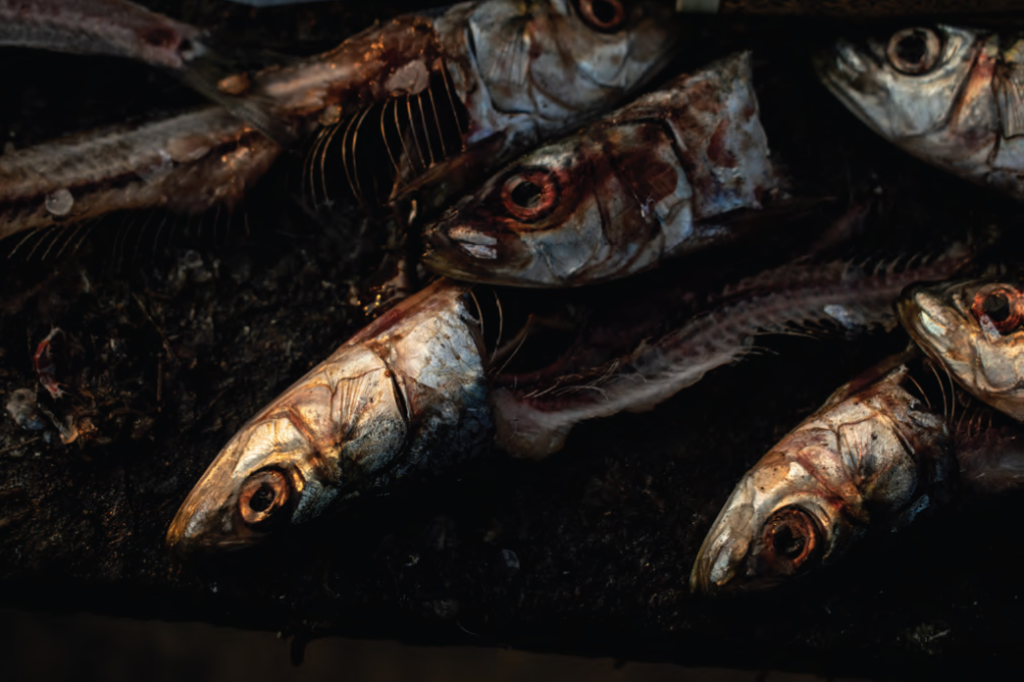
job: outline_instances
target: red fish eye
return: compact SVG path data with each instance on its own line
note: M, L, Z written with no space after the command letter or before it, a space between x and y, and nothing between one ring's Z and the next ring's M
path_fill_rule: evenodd
M935 32L926 28L911 28L896 32L890 39L887 50L887 56L891 64L900 72L910 75L919 75L930 71L936 64L940 55L941 47L941 41Z
M762 538L764 558L769 565L784 573L792 573L811 557L817 545L817 525L807 512L794 507L788 507L774 513L765 524Z
M239 499L239 511L244 521L248 524L256 524L268 519L275 511L283 506L287 501L290 491L287 481L282 473L274 470L264 470L250 476L243 486Z
M558 184L554 176L546 171L537 169L518 173L508 178L502 188L502 201L506 209L519 220L525 222L533 222L545 216L556 204L559 191Z
M1018 292L1009 286L997 284L982 288L976 293L972 308L972 313L982 326L989 322L1000 334L1006 334L1019 326L1022 320L1022 308L1024 304Z
M579 11L581 16L588 25L600 31L616 31L625 24L627 17L627 11L622 0L579 0Z

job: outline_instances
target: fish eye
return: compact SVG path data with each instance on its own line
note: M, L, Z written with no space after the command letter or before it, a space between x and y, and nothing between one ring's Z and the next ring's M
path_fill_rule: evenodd
M1022 320L1022 314L1021 309L1024 305L1018 292L1014 289L1006 285L996 284L981 288L975 296L972 308L972 313L982 326L989 322L1001 334L1006 334L1019 326Z
M931 70L937 62L941 51L941 42L938 35L932 30L925 28L910 28L896 32L890 39L887 50L887 56L891 64L902 73L910 75L921 75Z
M290 490L287 480L281 472L274 470L264 470L255 473L248 478L244 484L239 498L239 510L244 522L251 525L260 523L268 519L279 509L284 506L289 497Z
M579 13L586 24L599 31L615 31L619 29L626 23L628 12L622 0L579 0Z
M775 512L765 523L762 537L763 557L770 566L783 574L791 574L809 559L813 555L817 544L818 530L817 525L808 513L795 507L788 507Z
M502 201L506 209L519 220L527 223L536 221L547 215L556 205L559 193L559 185L553 174L541 169L534 169L517 173L507 178L502 187Z

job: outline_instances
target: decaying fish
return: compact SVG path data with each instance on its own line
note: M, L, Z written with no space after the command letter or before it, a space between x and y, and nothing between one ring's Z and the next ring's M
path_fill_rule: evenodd
M947 25L905 28L882 39L871 38L863 42L839 41L831 51L817 60L818 73L832 92L857 116L880 135L918 158L962 177L993 188L1017 200L1024 201L1024 34L1001 35L994 32Z
M869 530L899 528L929 505L933 488L945 486L953 465L953 443L944 418L931 412L909 384L908 354L887 360L835 392L822 407L789 433L743 477L722 509L700 549L691 576L691 588L708 592L766 588L833 561Z
M0 238L26 230L60 229L113 211L161 205L195 214L219 203L231 205L281 150L274 142L255 139L254 130L284 130L283 137L302 139L321 128L309 155L305 174L315 200L334 191L329 181L349 182L359 200L386 200L393 189L452 158L477 174L614 106L650 79L673 54L679 39L670 8L661 3L603 0L600 10L593 2L487 0L457 5L440 12L406 15L352 37L325 54L221 82L221 95L252 106L248 114L235 106L230 111L250 120L234 120L213 108L121 131L100 131L0 156ZM431 193L435 197L463 189L452 177ZM324 169L336 155L341 167L332 179Z
M696 73L674 79L663 88L642 97L577 134L535 150L494 175L479 191L459 202L425 232L425 264L442 273L463 279L520 286L555 287L582 285L626 276L651 268L666 258L729 242L737 235L722 216L743 209L757 209L780 183L770 161L766 135L759 121L749 53L740 53L714 63Z
M973 396L1019 421L1024 421L1024 313L1024 297L1021 293L1021 284L1016 281L989 278L953 281L913 287L897 303L902 324L921 348Z
M182 551L227 549L255 543L273 529L314 517L332 500L387 487L414 473L438 473L454 462L485 450L491 442L514 456L539 458L558 451L571 428L581 421L652 406L699 380L707 370L738 359L750 351L749 337L828 319L859 328L894 323L891 302L906 283L930 275L947 275L962 262L955 258L895 273L890 270L865 271L842 264L819 268L789 267L740 284L707 312L654 339L639 328L630 354L567 377L564 362L530 382L520 377L504 377L487 365L494 355L483 351L481 320L470 312L480 308L468 300L468 288L443 279L380 317L260 412L231 439L186 499L168 533L168 545ZM581 344L600 335L600 329L583 329Z
M487 447L492 435L491 411L488 407L479 321L470 314L465 286L442 279L381 316L261 411L236 434L210 466L178 511L167 535L168 545L182 552L235 548L253 544L275 529L317 517L334 498L352 496L468 457Z

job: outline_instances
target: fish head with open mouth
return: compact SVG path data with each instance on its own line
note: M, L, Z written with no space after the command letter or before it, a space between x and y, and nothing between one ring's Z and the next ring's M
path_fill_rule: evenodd
M918 285L908 290L897 304L901 322L911 336L927 354L973 396L1019 421L1024 421L1024 298L1021 284L1001 279L971 279L928 285Z

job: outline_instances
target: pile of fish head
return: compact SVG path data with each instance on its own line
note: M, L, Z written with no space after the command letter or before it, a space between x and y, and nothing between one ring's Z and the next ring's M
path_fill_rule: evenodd
M911 287L897 303L901 322L911 336L930 357L973 396L1019 421L1024 421L1024 298L1021 282L999 279L972 279Z
M848 108L877 133L921 159L966 178L993 187L1017 199L1024 200L1024 117L1024 36L999 36L989 31L946 25L903 28L888 35L857 41L843 39L816 60L818 72L825 84Z
M731 230L713 219L735 210L760 208L762 197L776 188L778 181L770 160L767 139L759 120L756 97L752 85L749 53L741 53L712 64L700 72L675 79L664 88L644 96L575 135L536 149L493 176L474 194L463 199L425 230L425 264L439 272L463 279L518 286L557 287L583 285L627 276L656 266L662 259L733 240Z
M770 588L833 560L869 529L879 527L893 529L907 522L930 502L926 491L934 481L945 479L951 453L943 419L925 410L923 405L901 386L908 370L900 364L875 379L860 378L841 388L824 406L787 435L744 476L721 511L701 547L691 575L691 588L709 593Z
M647 0L491 0L457 6L436 21L437 30L449 56L467 55L462 61L454 60L450 72L469 112L472 126L466 141L470 144L498 133L528 138L509 142L515 146L535 144L544 136L613 106L648 81L671 59L681 38L671 3Z
M378 319L303 377L241 428L218 455L178 511L167 534L167 545L183 554L235 549L255 544L271 534L320 515L335 498L387 486L408 475L479 453L492 438L490 411L487 407L478 323L466 307L465 288L443 280L407 300Z

